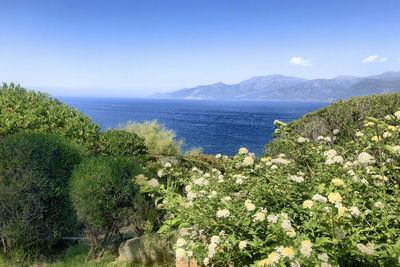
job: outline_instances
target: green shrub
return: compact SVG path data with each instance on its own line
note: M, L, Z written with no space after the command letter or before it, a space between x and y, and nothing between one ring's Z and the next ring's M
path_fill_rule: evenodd
M400 108L400 93L385 94L359 97L352 97L347 100L340 100L318 110L307 114L297 120L288 123L286 128L290 130L291 134L302 136L313 141L317 141L318 136L328 136L332 137L333 130L338 129L339 133L336 137L338 142L345 143L354 139L353 135L355 130L363 128L363 120L368 117L373 117L381 119L387 114L392 114ZM279 138L279 131L278 134L274 135L275 139L265 146L267 153L271 154L288 153L284 150L291 149L280 143L283 138Z
M80 144L84 144L90 150L97 148L99 138L100 128L97 124L91 122L91 119L79 112L75 109L71 108L55 99L51 98L46 94L33 91L29 91L17 85L12 84L8 85L4 83L0 90L0 136L5 136L20 132L30 131L46 133L52 133L60 135L72 140Z
M139 165L131 159L126 157L100 157L85 159L74 171L71 180L71 188L70 190L72 202L77 212L78 219L85 224L91 243L91 249L88 256L91 258L95 256L98 248L104 248L111 235L115 233L127 218L128 211L133 208L134 200L137 189L135 184L131 182L132 178L139 173L141 169ZM100 235L104 236L100 241Z
M128 122L122 129L132 133L136 133L140 137L144 139L147 148L150 155L177 155L182 154L181 146L183 141L181 140L178 141L174 140L176 134L171 130L167 130L163 125L159 124L158 124L156 120L150 122L148 121L142 123L132 122Z
M191 148L185 151L185 156L197 156L202 154L203 149L200 147L195 147Z
M99 153L103 155L118 156L126 156L133 157L141 155L147 154L147 148L144 143L144 140L134 133L128 132L124 130L108 130L101 133L101 141L99 147Z
M60 236L70 234L76 229L76 221L72 206L69 200L68 184L74 165L79 163L81 158L81 152L75 145L61 137L55 135L32 133L26 133L0 138L0 235L5 250L21 248L33 252L51 246Z

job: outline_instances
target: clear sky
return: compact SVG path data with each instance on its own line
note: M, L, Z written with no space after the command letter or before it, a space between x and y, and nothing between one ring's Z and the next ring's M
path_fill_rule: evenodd
M0 0L0 81L20 83L24 87L48 92L56 96L72 95L97 96L146 96L150 94L217 82L234 83L259 75L280 74L312 78L328 78L343 74L350 75L369 75L391 70L400 71L400 1L307 0L154 0L107 0Z

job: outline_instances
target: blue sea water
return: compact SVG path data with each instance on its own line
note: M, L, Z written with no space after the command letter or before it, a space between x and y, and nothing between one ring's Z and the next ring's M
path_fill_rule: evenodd
M192 147L202 147L203 153L212 154L235 155L240 147L244 147L260 156L266 143L271 140L274 129L273 121L276 119L286 122L297 119L307 113L318 109L329 104L325 102L276 102L254 101L232 101L198 100L147 99L117 98L94 98L72 97L58 97L61 101L87 115L104 130L117 128L129 121L143 122L156 119L170 129L174 130L178 139L184 139L184 149Z

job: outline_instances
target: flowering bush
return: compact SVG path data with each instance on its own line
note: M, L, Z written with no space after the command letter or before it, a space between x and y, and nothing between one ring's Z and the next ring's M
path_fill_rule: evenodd
M175 232L178 236L175 246L177 258L194 258L204 266L271 266L275 265L306 266L331 266L378 265L391 266L400 264L400 196L399 192L400 146L399 141L400 115L399 111L382 119L368 118L362 130L355 132L353 140L346 143L336 141L335 136L341 131L335 129L329 138L321 136L314 142L290 132L284 123L275 122L281 136L280 141L292 152L272 157L257 158L242 147L234 158L216 155L224 171L214 170L205 172L193 167L190 176L181 176L173 182L181 185L146 184L141 188L145 192L151 192L157 196L156 205L167 212L166 219L159 232L170 234ZM170 166L165 166L160 173L167 173Z

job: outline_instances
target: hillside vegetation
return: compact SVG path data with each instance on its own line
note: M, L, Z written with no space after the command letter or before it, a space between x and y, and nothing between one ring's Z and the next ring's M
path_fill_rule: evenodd
M337 142L344 144L354 139L354 132L358 129L364 128L364 120L369 117L373 117L383 119L388 114L392 114L400 109L400 93L387 94L358 97L352 97L347 100L341 100L334 102L330 105L309 113L296 120L287 123L286 128L290 130L291 134L305 137L313 141L318 141L318 136L327 136L331 138L335 138ZM265 154L275 154L284 153L286 149L284 144L281 143L281 137L285 138L285 136L281 136L279 131L274 135L275 139L265 146L266 150ZM332 133L334 129L340 129L339 135L335 136Z
M103 132L84 115L43 94L26 90L16 85L3 85L0 96L0 266L26 265L51 266L141 266L141 262L117 262L119 244L136 235L142 241L162 245L154 264L174 265L173 260L194 260L201 266L322 266L394 266L400 264L400 141L400 94L393 94L355 97L345 101L339 101L287 124L275 120L275 139L267 145L263 158L258 158L245 148L240 148L236 156L205 155L194 152L183 154L173 132L154 122L139 124L128 124L122 129ZM77 245L62 241L63 235L75 235L83 238ZM144 247L151 250L151 244Z
M91 122L91 119L75 109L69 108L68 106L44 93L27 90L18 85L12 83L8 85L4 83L0 89L0 136L6 136L21 132L33 131L35 132L56 134L65 137L85 146L89 149L94 149L98 146L100 127L96 124Z
M395 266L400 264L400 192L399 188L400 150L399 140L400 120L400 110L393 113L379 113L384 119L370 117L362 119L363 130L354 130L350 139L350 128L338 128L328 133L331 137L323 135L314 142L304 136L294 133L290 127L279 121L274 122L278 129L280 146L286 153L257 158L244 147L232 158L216 155L224 171L214 169L209 172L193 168L190 175L178 175L174 185L163 187L143 186L142 191L156 194L159 209L167 211L166 219L160 231L167 235L176 234L175 252L177 259L192 258L205 266L361 266ZM340 132L346 129L349 137L346 142L340 140ZM161 171L166 176L174 171L164 167ZM336 103L337 110L342 103Z

